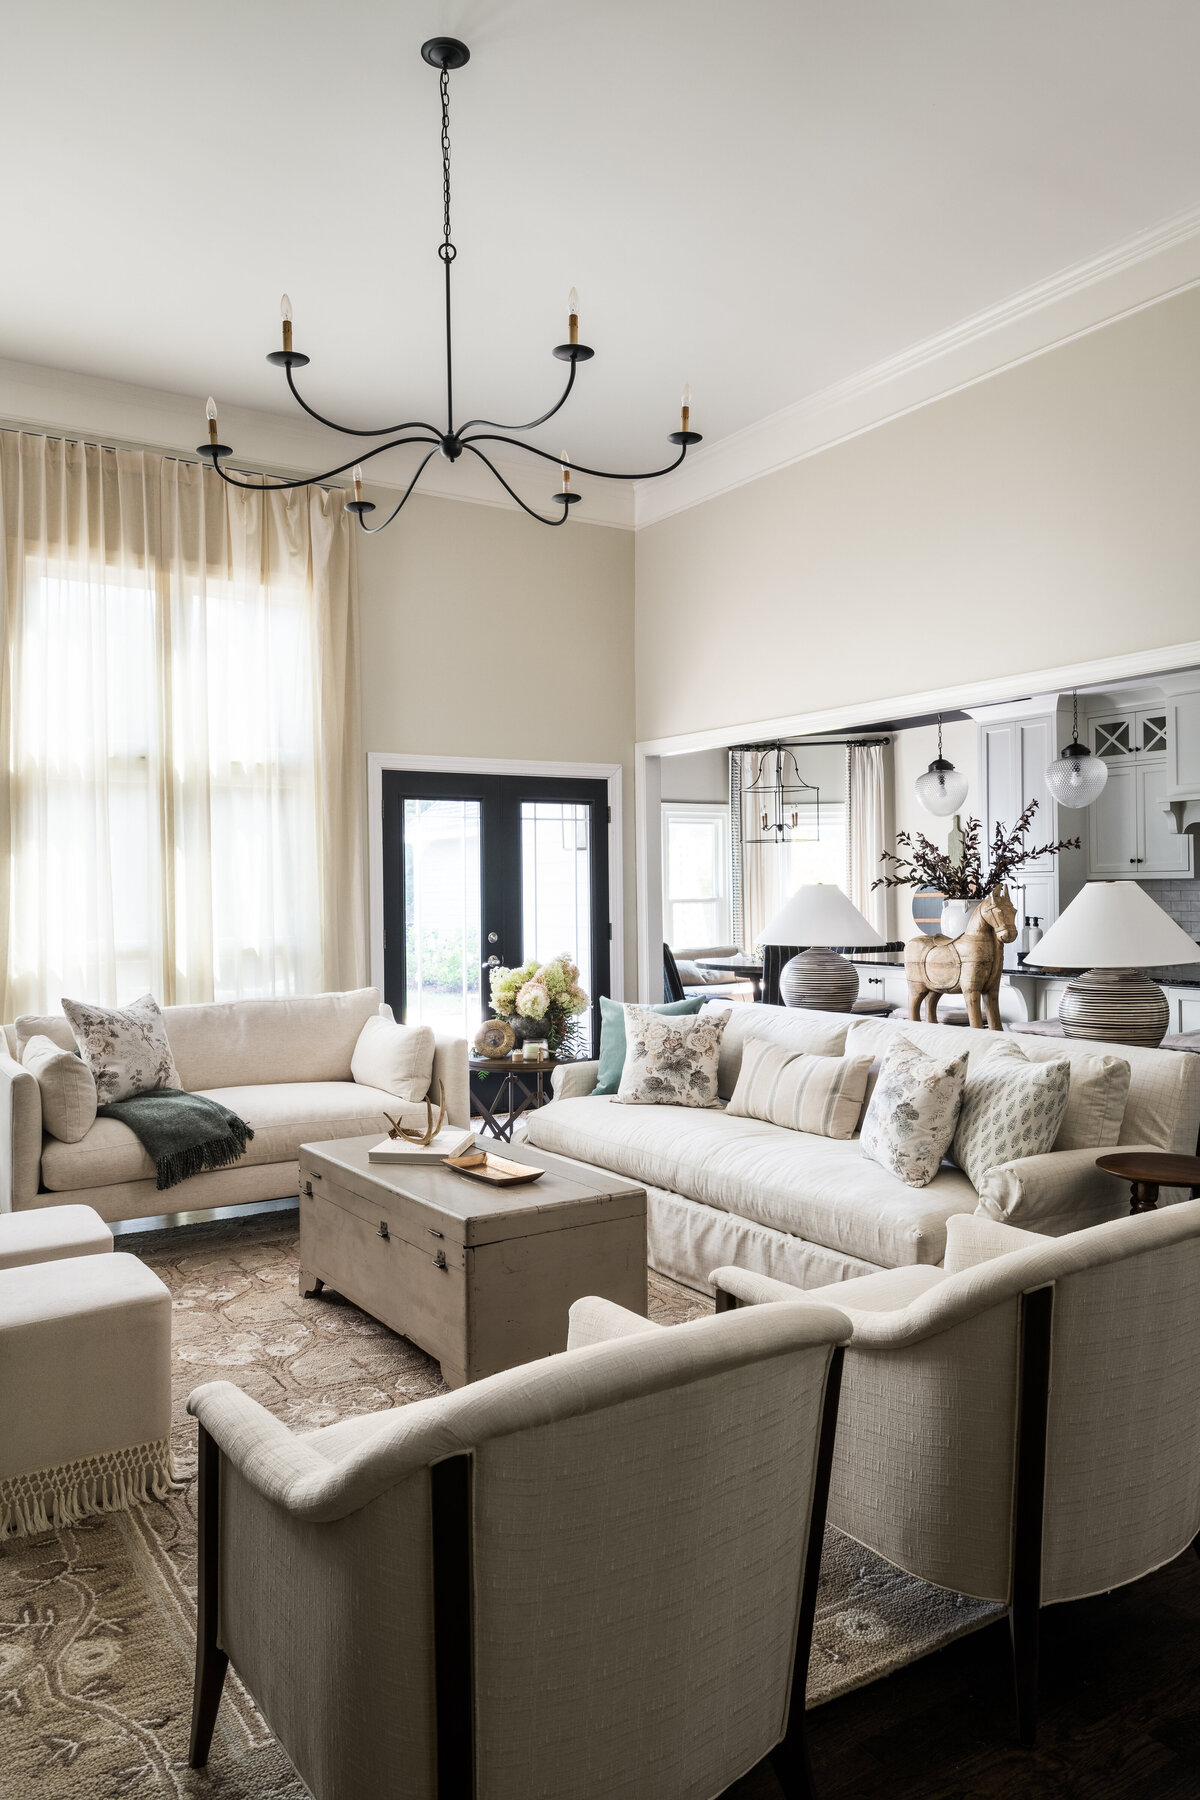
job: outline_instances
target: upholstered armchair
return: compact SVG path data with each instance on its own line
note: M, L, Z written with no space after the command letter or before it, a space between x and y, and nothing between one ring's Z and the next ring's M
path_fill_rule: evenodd
M836 1303L851 1321L829 1503L829 1522L898 1567L928 1582L1009 1607L1020 1737L1029 1744L1035 1735L1039 1609L1131 1582L1175 1557L1200 1533L1200 1201L1191 1201L1051 1239L968 1214L950 1218L945 1269L912 1266L806 1291L812 1304ZM725 1267L714 1274L719 1307L798 1299L800 1290L764 1277Z
M754 1309L663 1329L606 1301L585 1298L572 1307L568 1351L431 1399L299 1436L224 1381L197 1389L188 1405L200 1422L199 1626L191 1766L206 1762L227 1661L232 1663L317 1800L667 1800L717 1796L769 1754L788 1797L811 1794L804 1740L805 1691L845 1317L815 1304Z

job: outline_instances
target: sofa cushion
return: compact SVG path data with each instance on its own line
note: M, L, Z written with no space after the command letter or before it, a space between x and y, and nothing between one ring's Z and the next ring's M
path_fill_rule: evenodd
M351 1060L351 1072L355 1083L379 1089L409 1103L423 1102L430 1091L436 1037L431 1026L400 1024L388 1016L373 1015L362 1026Z
M194 1092L218 1087L261 1083L350 1081L353 1052L365 1021L378 1012L380 996L373 987L348 992L299 997L266 998L172 1007L165 1011L167 1033L183 1085Z
M65 1051L47 1037L36 1036L26 1041L21 1060L38 1081L44 1128L54 1137L67 1142L79 1142L95 1121L97 1109L97 1093L95 1079L90 1067L73 1051Z
M1070 1064L1064 1056L1043 1064L1029 1060L1011 1037L1002 1037L982 1064L971 1071L966 1082L952 1148L952 1159L966 1172L978 1190L992 1169L1011 1162L1052 1152L1066 1110L1070 1083Z
M26 1044L35 1036L46 1037L59 1048L72 1053L77 1051L76 1040L69 1021L64 1014L51 1015L26 1015L18 1017L13 1028L16 1041L15 1059L22 1062Z
M728 1110L731 1115L753 1117L795 1130L827 1137L849 1139L858 1127L871 1059L815 1056L749 1037L744 1048L741 1071Z
M944 1061L928 1054L905 1037L897 1037L887 1051L876 1087L864 1116L861 1137L861 1155L881 1164L910 1186L923 1189L936 1176L952 1142L961 1106L968 1063L967 1053Z
M627 1050L616 1101L625 1105L652 1106L670 1105L694 1108L718 1107L717 1088L718 1057L727 1017L720 1013L689 1017L665 1017L653 1009L630 1004L625 1010Z
M677 1194L880 1266L940 1262L944 1252L946 1218L957 1212L973 1212L978 1198L966 1175L946 1165L925 1190L914 1190L860 1155L858 1139L835 1140L794 1132L766 1122L703 1109L621 1107L605 1097L588 1096L554 1102L529 1116L525 1138L530 1144Z
M617 1094L626 1057L626 1025L625 1004L602 995L599 1000L601 1015L601 1032L596 1087L595 1091L600 1094ZM648 1010L669 1016L689 1016L698 1013L703 1003L703 997L695 996L684 1000L654 1004Z
M729 1013L718 1066L718 1090L720 1098L728 1101L736 1087L744 1043L750 1036L809 1054L841 1056L845 1048L850 1021L846 1016L826 1014L806 1009L796 1009L759 1004L732 1007L727 999L708 1001L704 1011L718 1009Z
M235 1111L256 1132L238 1166L291 1161L298 1157L300 1144L378 1132L381 1138L388 1128L385 1113L412 1125L425 1124L425 1106L402 1102L390 1093L348 1082L266 1084L205 1090L208 1097ZM42 1155L42 1182L50 1192L62 1192L155 1178L155 1165L129 1127L112 1118L98 1118L84 1138L73 1145L47 1139Z
M162 1012L154 995L148 992L123 1008L104 1008L85 1002L63 998L63 1009L74 1031L81 1055L88 1063L94 1076L99 1106L163 1088L179 1089L182 1085L166 1034Z

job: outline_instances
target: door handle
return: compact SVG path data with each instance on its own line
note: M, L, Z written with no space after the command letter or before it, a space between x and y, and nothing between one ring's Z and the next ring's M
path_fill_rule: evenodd
M486 961L482 966L486 968L496 967L500 966L500 958L493 954Z

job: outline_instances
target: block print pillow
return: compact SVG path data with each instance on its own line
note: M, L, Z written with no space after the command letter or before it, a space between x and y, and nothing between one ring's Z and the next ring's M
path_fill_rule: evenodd
M1066 1057L1048 1061L1030 1061L1014 1041L1002 1040L967 1079L951 1154L978 1191L991 1170L1016 1159L1048 1153L1054 1146L1067 1108L1072 1064Z
M81 1054L95 1077L97 1104L102 1105L158 1088L182 1088L166 1033L164 1018L155 998L149 992L123 1009L106 1009L63 998L61 1004L74 1033Z
M909 1186L923 1188L934 1178L953 1140L959 1114L969 1058L967 1052L950 1060L932 1058L907 1039L899 1036L888 1050L863 1121L859 1142L862 1155L883 1165Z
M669 1016L630 1003L625 1007L626 1055L615 1100L621 1104L714 1107L718 1105L718 1060L728 1012L707 1012L693 1016Z

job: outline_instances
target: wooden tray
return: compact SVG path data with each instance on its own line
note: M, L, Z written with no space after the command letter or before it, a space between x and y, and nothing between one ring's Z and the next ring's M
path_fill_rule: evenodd
M539 1168L514 1162L488 1152L477 1151L458 1157L443 1158L445 1166L461 1174L499 1186L507 1186L530 1182L540 1178L545 1171Z

